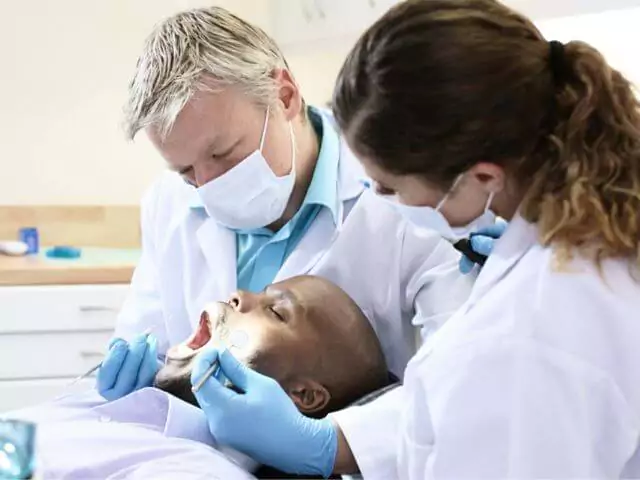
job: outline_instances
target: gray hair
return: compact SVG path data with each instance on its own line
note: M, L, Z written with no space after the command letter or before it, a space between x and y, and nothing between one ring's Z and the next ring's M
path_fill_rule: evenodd
M125 108L125 132L131 140L138 131L151 125L157 126L163 136L168 133L180 112L195 92L212 89L211 82L206 83L207 78L212 79L217 87L233 85L240 88L263 104L271 102L277 94L277 86L272 76L274 70L288 67L283 55L275 43L263 30L248 23L220 7L206 7L178 13L157 25L146 41L137 63L135 74L130 84L128 99Z

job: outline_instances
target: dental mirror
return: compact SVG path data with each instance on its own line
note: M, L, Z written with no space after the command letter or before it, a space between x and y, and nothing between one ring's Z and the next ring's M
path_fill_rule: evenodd
M249 340L248 334L242 330L232 330L226 342L224 342L229 350L233 348L243 349L248 344ZM197 393L210 377L216 375L220 371L219 362L217 359L205 372L202 377L192 388L192 392Z

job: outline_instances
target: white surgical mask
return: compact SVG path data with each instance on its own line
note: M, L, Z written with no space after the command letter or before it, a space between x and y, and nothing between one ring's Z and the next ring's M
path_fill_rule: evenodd
M259 148L234 167L219 177L196 189L207 213L220 224L228 228L240 230L264 227L276 221L282 216L294 187L295 179L295 141L292 126L289 122L292 151L291 170L289 174L281 177L276 176L266 161L262 153L269 117L269 108L267 110Z
M461 174L456 180L452 187L435 208L427 206L411 206L400 203L394 198L391 202L401 215L411 223L417 227L434 231L438 233L444 238L453 242L466 238L480 229L493 225L496 219L495 215L490 209L494 194L492 191L489 195L483 213L477 218L465 226L459 227L452 227L444 216L440 210L462 177Z

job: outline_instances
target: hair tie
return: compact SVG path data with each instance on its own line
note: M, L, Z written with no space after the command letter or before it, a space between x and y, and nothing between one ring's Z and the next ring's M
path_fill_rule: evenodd
M562 87L568 79L570 72L565 53L565 48L564 43L554 40L549 42L549 64L555 86Z

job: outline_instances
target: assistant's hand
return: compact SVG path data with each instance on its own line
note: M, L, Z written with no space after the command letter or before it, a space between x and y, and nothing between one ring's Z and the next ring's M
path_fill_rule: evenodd
M101 396L110 401L115 400L143 387L151 386L160 365L158 361L158 344L156 336L144 334L136 337L129 343L122 339L118 338L112 340L109 347L109 351L102 363L97 376L97 387Z
M473 251L482 255L489 256L493 249L496 240L502 236L508 225L508 223L502 220L497 220L494 225L479 230L470 237L470 244ZM466 274L470 273L473 269L475 263L465 256L462 256L459 262L459 269L461 273Z
M215 378L211 377L195 395L200 406L206 415L211 433L219 443L236 449L247 454L260 463L271 466L287 473L302 475L321 475L328 477L333 471L338 443L336 428L329 419L316 420L303 416L289 397L275 380L260 374L242 364L227 350L220 351L213 349L201 353L196 359L191 378L192 384L196 384L215 360L219 360L221 373L245 394L239 394L225 387Z

